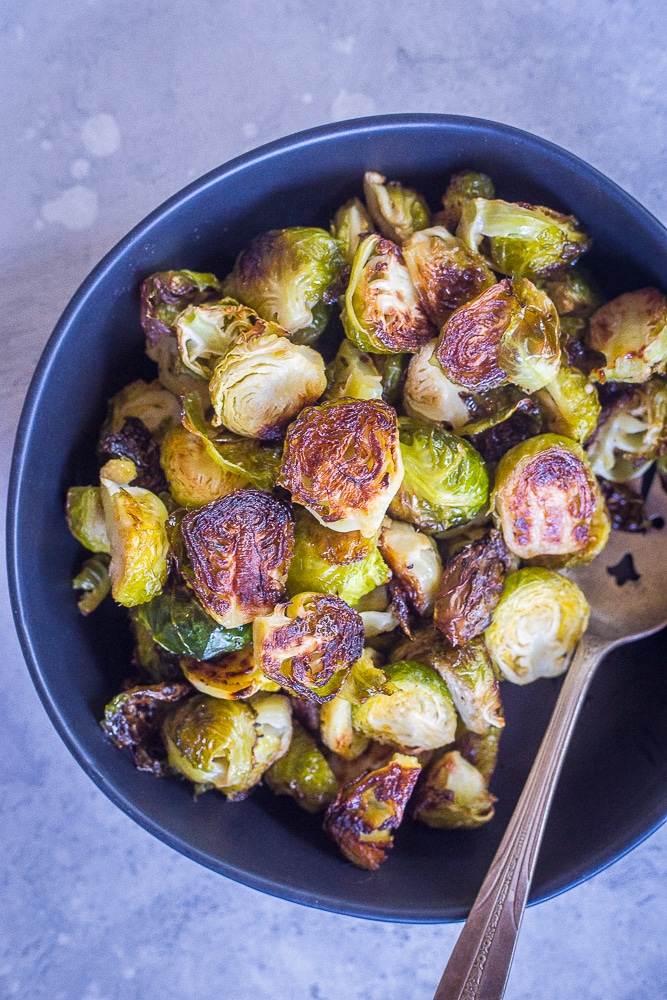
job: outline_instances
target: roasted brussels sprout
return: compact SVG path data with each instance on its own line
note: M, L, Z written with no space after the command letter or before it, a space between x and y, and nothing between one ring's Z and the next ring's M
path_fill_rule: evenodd
M374 399L383 397L383 388L382 379L370 355L361 351L348 339L344 338L333 361L327 368L328 384L324 400L332 400L344 397L358 399Z
M582 444L588 440L595 431L601 411L601 407L595 387L577 367L561 367L554 378L536 394L543 410L547 430L573 439Z
M292 734L291 710L288 697L280 694L260 692L247 701L221 699L199 694L187 700L166 716L162 729L170 766L190 780L205 787L216 787L232 800L244 799L252 787L258 783L269 766L287 752Z
M372 696L359 705L352 705L352 719L354 728L375 741L405 748L435 749L446 745L454 740L456 725L456 716L451 695L444 681L434 669L413 661L400 661L382 668L392 687L391 693L379 693Z
M175 655L194 658L199 661L206 661L245 647L252 643L252 626L248 624L231 629L225 628L210 616L187 588L170 583L163 592L138 608L134 618L149 634L155 644Z
M437 547L432 538L418 531L412 525L385 518L380 537L379 548L394 577L404 587L411 605L420 616L432 614L442 568L442 564Z
M338 242L347 263L351 266L361 238L374 230L374 224L366 208L359 198L354 197L338 209L331 224L331 234Z
M625 482L644 473L656 459L667 450L667 381L661 378L655 378L641 385L633 386L613 396L610 403L604 408L600 422L587 450L593 471L599 476L615 482Z
M427 531L442 531L468 522L484 507L488 499L488 477L483 460L468 442L437 426L409 418L401 418L399 422L400 430L400 447L404 469L403 481L389 508L390 517L408 521Z
M495 188L493 182L489 176L483 173L467 170L452 175L442 200L443 209L439 214L442 219L442 223L450 232L455 232L460 221L464 206L469 201L476 198L493 199L495 194Z
M239 488L248 485L248 478L230 470L211 457L209 450L200 436L192 433L183 427L173 427L166 435L161 448L161 465L169 485L169 489L176 503L186 508L199 507Z
M179 399L157 380L148 383L140 379L129 384L109 400L107 416L101 432L102 438L119 433L128 418L138 418L159 443L169 427L180 424L181 410Z
M148 345L155 346L162 338L175 334L177 316L188 306L197 305L219 296L221 287L217 279L213 274L199 273L187 270L175 271L171 270L154 274L145 279L141 286L141 298L140 313L141 323Z
M431 360L438 342L436 337L422 347L411 359L408 366L403 392L403 405L408 415L435 422L441 422L447 424L454 430L464 426L470 419L469 411L463 398L461 387L455 384L446 377L439 364Z
M373 539L364 538L358 531L342 532L333 531L323 525L302 508L295 508L295 537L294 552L287 579L287 591L291 596L308 591L335 594L348 604L354 604L376 587L389 581L390 573Z
M432 661L434 667L446 683L452 697L455 707L467 729L480 735L484 734L490 726L501 729L505 724L498 682L483 638L479 636L458 649L452 648L439 648Z
M93 612L109 593L111 585L109 574L109 555L104 553L98 553L84 561L79 571L72 580L72 589L83 592L77 603L80 613L85 616Z
M66 515L68 527L71 533L84 547L93 552L100 553L109 553L109 541L106 525L101 487L91 486L72 487L67 491L66 506Z
M344 681L352 664L362 654L364 637L363 623L359 615L334 594L302 593L287 603L277 604L271 614L256 616L253 625L253 638L256 661L266 675L294 694L322 703L334 697Z
M343 399L304 409L288 429L278 485L290 491L293 501L304 506L323 524L337 531L358 531L366 538L374 537L379 528L385 513L401 482L403 469L398 439L398 424L395 411L380 400L351 400Z
M255 310L264 320L277 322L292 334L295 341L306 344L314 342L327 324L329 310L329 291L339 278L346 263L337 240L324 230L312 227L291 227L272 231L256 236L237 258L232 272L223 282L224 292Z
M251 643L238 650L203 661L187 657L180 659L180 666L186 678L194 688L207 695L228 700L245 699L261 691L278 691L280 686L265 676L255 662L253 648Z
M226 628L233 628L251 621L258 615L269 614L284 594L286 577L293 548L293 520L289 505L268 492L252 489L240 489L200 508L186 513L173 526L173 547L182 575L195 592L208 614Z
M507 577L504 590L494 612L492 622L485 634L487 647L494 664L508 680L518 684L526 684L540 677L555 677L567 669L569 659L587 626L590 608L583 593L575 583L555 571L538 567L525 567Z
M602 305L602 297L594 281L585 269L576 264L554 273L544 281L544 289L555 306L560 316L569 316L587 318Z
M487 463L497 463L507 451L516 445L540 433L543 428L543 422L538 404L533 400L533 405L529 406L522 404L502 422L496 423L479 433L472 434L470 440L473 445Z
M102 497L111 558L109 569L112 595L117 602L129 608L148 601L162 590L167 578L168 569L167 565L168 543L165 525L168 513L164 503L150 491L138 487L120 484L109 478L101 478Z
M593 374L600 381L626 382L639 383L647 381L653 374L664 373L667 367L667 297L653 287L643 289L623 294L602 306L590 317L589 342L592 347L603 354L605 359L604 365Z
M467 761L475 766L482 775L488 786L496 766L500 741L504 729L491 726L481 735L473 732L464 727L460 726L456 736L456 748Z
M347 336L360 350L380 354L386 354L415 351L434 336L434 329L422 308L399 247L394 243L376 234L369 234L360 244L354 259L341 318Z
M314 740L294 719L292 737L287 753L280 758L265 772L264 781L275 795L290 795L305 810L312 813L320 812L335 799L338 791L338 783L324 756L317 746Z
M578 222L573 216L564 215L544 206L533 206L522 203L512 203L497 199L474 198L465 203L456 234L473 250L481 253L494 270L513 277L540 277L577 261L590 247L592 241L580 230Z
M481 537L464 545L445 561L442 571L435 600L434 623L453 647L464 646L485 630L490 623L493 611L502 591L505 578L515 561L504 542L500 530L492 528L485 531Z
M503 280L490 287L471 302L458 309L445 324L434 354L446 376L454 382L476 392L495 388L509 381L530 393L542 388L556 376L560 362L560 326L557 312L548 297L527 279Z
M646 516L643 496L638 493L627 483L612 482L598 476L598 481L607 506L610 517L612 530L619 530L634 533L638 532L643 533L651 526L651 520Z
M489 793L483 775L456 750L450 750L429 765L415 793L413 816L430 827L441 829L478 828L493 818L495 797Z
M425 229L430 223L430 211L424 198L415 190L404 187L397 181L387 181L383 175L373 171L367 171L364 176L363 187L368 209L377 227L384 237L397 243L403 243L417 231Z
M354 760L367 750L369 743L368 738L354 729L352 718L352 706L361 704L373 695L380 693L389 693L393 688L384 671L375 665L373 658L374 651L366 648L359 659L353 663L349 673L336 697L321 706L319 724L322 741L327 748L347 760Z
M191 685L181 681L169 681L153 685L132 687L114 697L106 707L101 725L104 732L119 749L128 749L136 769L161 777L168 774L167 753L161 735L161 726L168 712L191 693Z
M416 232L402 247L405 263L424 310L433 323L439 328L449 317L455 309L477 297L481 292L496 282L496 278L482 257L470 249L446 229L439 226Z
M512 448L501 460L498 466L491 504L509 550L524 560L530 560L555 567L590 561L606 544L610 528L609 517L596 479L581 446L571 439L556 434L541 434Z
M157 494L166 491L167 485L160 466L160 449L158 443L141 420L135 417L127 417L119 433L106 436L98 443L97 456L101 462L117 457L125 457L133 462L136 472L134 484Z
M388 850L393 846L393 831L400 825L406 806L421 770L421 765L416 757L395 753L387 764L364 774L341 789L336 799L328 808L325 816L324 827L336 842L344 856L353 863L365 869L376 870L386 858Z
M238 342L216 363L209 386L210 396L215 413L214 426L224 426L241 436L268 440L282 437L286 427L302 408L317 401L326 389L325 365L321 355L309 347L292 343L289 338L271 331Z
M258 318L255 312L232 298L228 297L201 305L190 305L176 318L175 325L177 333L178 349L182 364L194 375L207 380L211 378L216 360L227 352L237 339L249 336L257 324ZM263 327L260 321L257 332L261 332Z

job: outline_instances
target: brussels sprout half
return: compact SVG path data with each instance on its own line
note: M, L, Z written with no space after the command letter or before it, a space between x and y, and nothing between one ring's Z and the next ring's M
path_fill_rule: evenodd
M313 593L302 593L287 603L277 604L270 615L257 615L253 624L253 639L256 662L267 676L295 694L321 703L333 698L343 683L353 662L359 658L363 649L364 632L361 617L339 598L333 595Z
M178 315L175 322L179 355L184 366L196 376L207 380L211 378L216 360L227 352L237 339L247 337L256 325L258 318L255 312L232 298L227 297L217 301L209 302L203 305L191 305Z
M161 727L167 713L191 694L191 685L181 681L167 681L158 684L132 687L115 696L105 709L101 727L118 749L127 749L136 768L160 778L171 773L167 761L167 752L161 736Z
M245 699L261 691L278 691L280 686L265 676L255 662L252 641L240 649L203 661L187 657L180 659L180 666L186 678L195 689L209 696L228 700ZM250 640L252 640L251 626L242 626L250 630Z
M375 694L388 693L393 690L393 686L383 670L375 665L373 659L374 650L364 649L360 658L352 664L350 671L339 692L334 698L321 706L319 724L322 741L327 748L347 760L355 760L369 747L369 739L353 727L352 706L362 704Z
M464 426L471 418L460 387L447 378L438 363L432 360L438 341L435 337L426 344L410 359L403 391L403 406L409 416L447 424L454 430Z
M324 525L336 531L358 531L367 539L377 533L385 513L400 484L403 473L396 412L382 401L341 399L304 409L289 427L285 442L282 465L277 484L290 491L293 501L305 507Z
M163 338L174 334L176 321L180 313L189 305L196 305L219 296L221 287L215 275L184 270L172 271L154 273L142 282L140 295L141 299L140 310L141 324L149 346L154 346Z
M546 387L537 392L537 397L542 407L545 418L546 430L572 438L582 444L592 436L596 429L601 411L601 407L595 387L579 369L572 367L562 367Z
M71 487L67 493L65 510L68 527L72 535L86 548L95 553L109 553L109 540L106 525L101 487L91 486Z
M160 462L169 486L169 491L178 505L188 508L199 507L250 483L248 477L239 472L234 471L211 456L210 452L214 447L211 443L208 447L200 435L192 433L184 427L174 427L168 431L162 444Z
M556 434L541 434L512 448L500 461L497 470L491 505L509 550L522 559L556 567L589 561L599 553L606 543L610 528L609 518L597 481L581 446L571 439Z
M313 343L322 331L328 319L327 294L340 277L345 263L338 241L323 229L311 227L292 227L271 231L255 237L237 258L233 270L223 283L225 294L230 295L255 310L264 320L276 322L290 332L299 343Z
M555 306L561 317L568 316L586 318L602 305L603 299L593 279L583 267L575 264L553 274L544 281L544 289Z
M438 532L469 522L488 502L488 477L484 463L480 456L468 442L437 426L409 418L400 418L400 447L404 469L404 477L399 489L389 507L390 517L411 522L423 530Z
M384 237L397 243L403 243L417 231L425 229L430 223L430 211L424 198L414 190L403 186L397 181L387 181L386 177L374 171L366 171L363 182L364 193L369 211L377 227Z
M657 458L667 450L667 381L662 378L655 378L643 384L632 386L616 395L604 409L596 431L587 448L588 457L595 474L615 482L625 482L643 474Z
M493 182L489 176L483 173L467 170L455 173L451 178L442 199L443 210L439 214L445 227L453 233L458 227L465 204L474 198L494 199L495 189Z
M346 335L360 350L380 354L386 354L416 351L434 335L434 330L422 307L399 248L395 243L376 234L369 234L359 245L353 264L341 318Z
M290 745L286 753L273 764L264 774L264 781L275 795L290 795L307 812L315 813L321 811L335 799L338 791L338 783L324 756L317 746L314 740L297 721L293 719L293 730Z
M383 389L382 378L371 356L361 351L348 339L344 338L333 361L327 367L327 376L328 384L324 399L332 400L344 397L358 399L374 399L383 397Z
M429 764L415 793L413 816L430 827L441 829L473 829L483 825L493 818L495 797L489 793L484 776L456 750L451 750Z
M484 635L491 659L506 679L518 684L526 684L540 677L555 677L566 670L570 657L587 626L590 608L583 593L575 583L555 571L538 567L526 567L511 574L507 579L503 593L495 609L492 622Z
M489 727L503 728L505 724L498 682L483 638L479 636L458 649L439 647L431 662L447 685L458 713L467 729L480 735L485 734Z
M102 495L111 559L109 570L113 598L120 604L129 607L144 603L160 593L166 581L168 572L167 559L169 548L165 526L168 515L165 505L157 496L142 488L118 483L109 478L101 478Z
M471 250L445 228L438 226L416 232L401 248L411 278L425 312L436 326L440 327L457 308L475 298L487 288L496 283L496 278L482 257Z
M481 252L492 269L513 277L540 277L577 261L590 247L591 241L580 229L576 219L542 206L533 206L522 203L512 203L497 199L474 198L465 203L456 233L472 250Z
M604 355L605 364L594 373L599 381L614 381L638 383L647 381L653 374L664 373L667 367L667 297L654 288L649 287L624 294L608 302L590 317L589 344Z
M432 614L442 567L442 562L436 545L432 538L416 530L412 525L386 518L383 524L379 544L380 551L392 572L394 580L398 580L405 590L411 605L420 617Z
M280 694L260 692L247 701L231 701L199 694L182 703L166 717L162 729L170 766L198 785L217 788L233 801L245 798L252 787L258 784L267 768L287 752L292 734L291 710L288 697Z
M341 789L335 801L327 808L323 827L333 838L346 858L361 868L376 870L386 858L388 850L393 846L393 830L400 825L406 806L421 771L421 764L416 757L395 753L385 765L367 772Z
M157 380L148 383L140 379L130 383L109 400L107 415L101 431L102 438L119 433L128 418L138 418L159 443L169 428L180 424L181 410L179 398L166 388Z
M361 238L374 230L373 221L363 203L356 197L347 202L338 209L331 224L331 234L338 242L344 257L348 264L352 264Z

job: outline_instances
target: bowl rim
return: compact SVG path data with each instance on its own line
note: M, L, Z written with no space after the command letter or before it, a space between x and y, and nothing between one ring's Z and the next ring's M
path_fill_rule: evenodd
M350 119L321 125L278 138L224 162L175 192L129 230L97 263L79 285L60 316L43 349L27 389L17 426L8 481L6 528L6 552L10 606L20 646L33 683L48 716L63 742L82 769L112 802L146 831L188 858L239 883L281 899L348 916L404 923L443 923L466 919L464 915L454 918L436 918L417 913L399 914L393 906L342 905L335 898L327 899L317 892L294 889L289 884L253 874L221 860L162 827L120 790L98 767L93 755L86 750L60 712L58 704L43 676L25 619L18 538L20 494L31 436L43 387L50 376L58 349L80 312L120 256L129 251L157 225L194 198L224 179L282 155L318 145L341 135L351 137L407 129L474 128L482 133L504 136L525 148L534 148L564 163L636 216L643 225L667 242L667 229L648 209L602 172L565 148L527 131L489 119L436 113L400 113ZM662 814L656 809L644 831L591 867L567 880L562 886L532 897L528 905L546 901L595 876L638 846L667 821L667 810Z

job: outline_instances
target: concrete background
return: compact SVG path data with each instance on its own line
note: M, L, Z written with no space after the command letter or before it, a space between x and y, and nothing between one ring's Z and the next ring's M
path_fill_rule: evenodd
M0 476L6 482L16 421L31 372L59 313L90 268L130 227L182 185L229 158L275 137L332 120L399 111L445 112L491 118L538 133L592 162L667 222L665 168L667 100L667 5L633 0L426 0L402 3L336 0L321 6L301 0L195 0L187 5L171 0L27 0L21 5L0 4L0 233L1 271ZM0 845L0 996L39 1000L247 1000L426 1000L431 996L460 927L377 924L309 910L261 895L206 871L160 844L113 807L79 769L54 732L33 690L15 639L2 567L0 688ZM508 989L507 1000L627 1000L667 994L667 827L592 881L527 912Z

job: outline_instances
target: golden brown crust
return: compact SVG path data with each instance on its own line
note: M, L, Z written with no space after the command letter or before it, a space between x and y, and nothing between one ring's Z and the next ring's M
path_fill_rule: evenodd
M209 613L225 627L234 627L251 621L258 615L269 613L284 594L286 576L293 550L293 520L289 505L266 491L254 489L239 489L196 510L188 512L181 520L182 537L191 563L193 575L191 585Z
M501 340L510 320L512 308L511 299L512 282L508 279L504 279L489 288L471 302L461 307L452 315L443 328L435 355L447 377L456 383L476 391L486 390L500 386L507 382L507 375L498 362L498 353Z
M368 313L364 318L364 325L373 331L373 338L391 352L415 352L433 337L434 331L431 323L416 297L416 292L412 292L416 300L411 302L399 287L395 292L397 307L394 311L381 310L378 303L374 301L374 308L369 308ZM375 247L373 256L367 267L373 271L368 280L371 284L388 279L392 256L404 268L405 261L399 246L388 239L379 239Z

